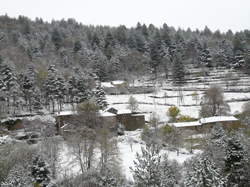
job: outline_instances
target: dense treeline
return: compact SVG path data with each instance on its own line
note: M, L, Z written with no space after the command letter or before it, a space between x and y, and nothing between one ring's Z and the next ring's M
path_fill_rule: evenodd
M33 21L25 17L11 18L6 15L0 17L0 51L1 77L0 85L2 97L1 102L5 102L1 106L6 108L12 106L11 113L15 113L17 109L24 106L21 102L25 103L27 110L32 111L32 105L39 109L41 104L54 111L55 106L61 108L65 102L72 103L76 103L92 97L94 95L93 90L96 81L103 81L115 79L132 79L137 76L148 75L152 75L152 78L157 79L163 73L166 79L170 73L173 77L174 83L182 83L184 80L185 65L190 64L200 67L213 67L224 66L244 69L249 70L250 31L246 30L241 32L234 33L230 30L225 33L219 31L213 32L206 27L202 31L196 30L196 31L176 29L165 24L162 27L158 28L151 24L149 26L138 23L136 27L132 28L127 28L122 25L118 27L98 26L88 26L77 23L74 19L46 22L41 19L37 19ZM7 113L11 112L8 108Z

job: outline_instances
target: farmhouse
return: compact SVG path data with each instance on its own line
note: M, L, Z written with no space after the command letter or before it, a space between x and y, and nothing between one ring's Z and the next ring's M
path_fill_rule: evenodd
M106 82L102 82L101 85L104 89L104 91L108 94L114 95L121 94L127 94L129 93L128 88L128 83L126 81L118 80L116 81Z
M128 82L122 80L118 80L116 81L106 82L102 82L101 85L103 88L106 94L114 95L121 94L135 94L150 93L154 92L154 87L152 86L138 86L140 85L134 86L134 85L132 86L128 84Z
M214 117L201 118L200 120L191 122L185 122L175 123L169 124L176 127L185 129L201 131L203 130L210 129L215 125L219 123L220 124L226 129L234 128L238 128L240 127L239 122L239 120L233 116L212 116Z
M145 118L143 114L139 114L131 113L131 111L126 109L127 110L118 110L114 108L109 108L108 110L99 112L100 117L102 122L107 123L111 129L116 129L118 125L119 124L125 125L124 126L126 131L127 130L135 130L139 128L142 128L145 124ZM69 111L65 111L59 113L55 115L56 121L56 125L58 133L61 134L65 131L67 131L71 129L70 125L75 118L77 114L77 112Z
M130 131L135 130L139 128L143 128L143 127L145 124L145 116L143 114L139 114L133 113L129 110L128 109L118 110L114 108L109 108L107 111L116 115L117 121L119 123L123 125L124 125L125 129Z

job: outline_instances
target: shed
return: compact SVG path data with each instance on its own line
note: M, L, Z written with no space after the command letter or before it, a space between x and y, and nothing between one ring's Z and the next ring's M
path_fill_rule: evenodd
M191 122L182 122L169 124L171 125L178 128L182 128L192 130L199 130L201 128L202 124L198 121L195 121Z

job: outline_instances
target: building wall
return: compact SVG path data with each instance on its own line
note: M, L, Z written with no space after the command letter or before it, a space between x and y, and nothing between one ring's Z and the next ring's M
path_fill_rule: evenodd
M145 119L144 115L140 115L124 114L118 114L117 117L117 121L124 125L126 130L131 131L135 130L139 128L143 128L145 124Z
M0 125L2 125L7 128L7 129L12 131L13 130L23 129L24 127L23 123L21 119L17 119L15 120L11 120L5 121L5 122Z
M221 124L223 128L229 130L233 129L244 128L243 124L242 126L240 122L241 121L225 121L223 122L218 122L210 123L202 124L202 130L206 130L211 129L215 126Z

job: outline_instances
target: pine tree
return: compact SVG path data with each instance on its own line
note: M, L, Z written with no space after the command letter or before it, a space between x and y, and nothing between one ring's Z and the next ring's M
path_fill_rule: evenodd
M62 106L64 101L64 97L66 94L66 89L65 80L61 77L57 77L55 84L55 99L57 100L58 106L60 108L58 108L60 112L62 110Z
M187 172L185 179L185 186L190 187L188 186L193 187L195 186L200 187L210 187L212 186L221 187L225 186L225 179L222 178L221 175L220 171L218 170L212 160L205 156L206 157L201 156L194 160L192 164L190 169Z
M163 51L161 38L159 32L156 32L155 37L154 35L154 39L151 43L149 47L150 47L150 56L151 60L150 62L150 66L155 77L156 80L157 78L157 76L158 68L162 61L164 55L164 51Z
M107 166L104 171L103 169L102 173L101 171L97 178L97 182L99 186L104 187L115 187L119 186L118 179L115 173L111 171Z
M209 50L205 47L206 48L203 48L200 52L198 59L198 61L201 66L212 67L212 57Z
M4 183L3 186L10 186L21 187L28 186L32 183L32 179L29 173L30 173L29 167L27 165L26 167L22 165L18 164L16 164L9 172L7 178L6 178Z
M57 75L56 73L57 71L54 65L50 65L48 69L48 76L44 86L45 88L45 97L47 101L45 102L48 104L52 103L52 112L56 111L55 110L55 101L56 97L55 99L56 91L56 83Z
M71 76L68 81L68 88L67 86L68 90L68 93L70 101L71 104L76 103L76 96L78 91L77 88L77 80L75 76Z
M223 128L220 124L216 124L212 129L208 141L204 154L205 154L211 158L217 167L217 168L222 169L224 168L225 162L225 158L226 146L228 137L227 137L226 133Z
M160 178L161 183L160 186L163 187L174 187L177 182L172 166L171 166L167 157L166 155L163 159L161 166L161 180Z
M159 146L155 144L150 144L152 145L146 145L146 148L141 147L141 150L142 154L137 153L136 155L136 159L134 162L134 168L130 168L133 174L133 175L136 185L141 186L149 187L154 186L160 186L161 182L161 159Z
M80 41L76 41L74 44L74 48L73 49L74 53L76 53L81 50L82 46L82 45Z
M223 128L220 124L216 124L212 129L211 131L210 140L212 144L220 147L225 147L227 139L226 134L226 133Z
M20 79L19 79L21 87L25 100L26 104L28 107L30 114L32 111L32 105L34 96L35 82L35 72L33 68L34 67L29 67L25 72L20 75Z
M99 85L98 84L94 93L95 98L96 102L96 103L99 107L102 111L103 110L107 108L108 104L106 100L105 92L104 91L100 84Z
M134 34L133 39L134 37L135 46L137 50L138 51L142 53L146 52L145 41L145 40L141 34L137 32L136 33L132 33Z
M162 32L162 36L161 36L163 41L165 44L165 46L169 47L172 43L170 35L170 30L167 24L163 24Z
M110 60L113 55L113 48L115 45L115 41L111 33L112 32L108 32L106 35L105 40L104 52L108 60Z
M40 186L45 187L49 185L51 179L50 178L50 172L47 165L46 164L40 156L36 156L34 160L31 169L31 174L33 178L35 184Z
M179 86L183 85L185 81L185 73L184 66L182 62L182 59L179 53L174 54L173 65L172 72L174 85L175 84Z
M244 160L246 155L245 154L245 150L239 139L235 136L232 136L234 137L228 139L226 147L225 169L225 171L227 174L227 185L230 186L236 186L234 185L243 186L247 185L248 178L245 178L245 171L243 170L244 166Z
M35 95L34 93L33 101L32 106L33 104L33 109L36 111L38 111L42 109L43 109L43 104L41 100L41 97L38 90L35 90Z
M57 30L59 29L54 29L52 33L51 39L55 46L56 50L59 50L62 46L62 40L63 42L62 37L59 31Z
M83 102L87 100L91 97L92 94L88 88L87 89L86 81L83 77L79 77L79 80L78 78L76 87L77 93L77 102L79 103Z
M111 73L117 75L120 71L121 73L121 66L119 58L118 58L115 56L113 56L110 60L111 69L110 67L111 71Z
M236 52L235 50L234 62L233 67L236 69L242 68L245 64L245 62L244 53L242 51L238 50Z
M10 112L11 100L12 102L13 114L15 114L18 102L18 97L20 93L19 90L19 85L17 81L17 77L14 70L8 65L6 61L5 61L1 64L0 65L0 73L1 73L0 77L2 81L2 88L6 94L7 107L9 108L8 112Z

